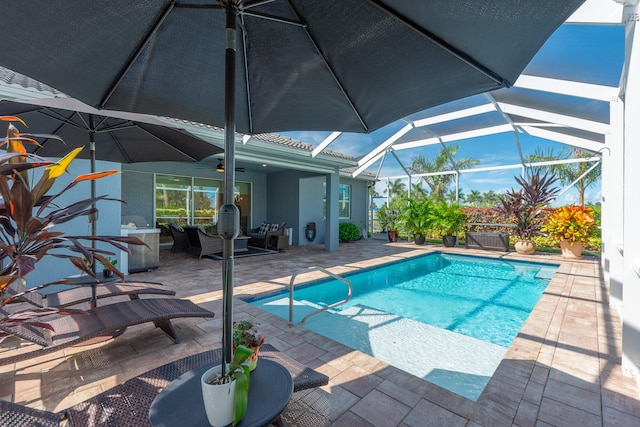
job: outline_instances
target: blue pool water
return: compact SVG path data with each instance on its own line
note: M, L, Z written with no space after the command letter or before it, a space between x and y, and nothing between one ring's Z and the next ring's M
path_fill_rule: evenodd
M353 287L353 297L348 303L308 319L304 326L337 341L366 353L474 400L479 396L500 361L545 289L558 266L552 265L436 253L368 270L347 276ZM298 322L311 311L343 299L346 294L346 285L338 280L318 282L295 290L294 321ZM288 318L288 292L250 301L251 303L284 318Z

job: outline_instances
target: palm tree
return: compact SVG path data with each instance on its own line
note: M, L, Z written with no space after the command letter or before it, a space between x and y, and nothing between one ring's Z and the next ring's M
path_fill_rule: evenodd
M423 187L421 182L418 182L411 185L411 198L415 200L422 200L426 198L428 194L427 190Z
M479 207L481 204L483 200L482 195L479 190L472 190L469 194L465 199L467 203L468 204L474 207Z
M548 167L563 185L569 185L580 177L591 166L586 162L581 162L577 163L552 165ZM544 161L549 161L568 158L572 157L577 158L587 158L592 156L589 153L574 147L561 150L557 155L554 152L553 148L549 148L546 152L538 148L529 158L529 162ZM584 206L584 195L587 188L599 181L601 174L601 163L574 185L579 195L579 200L580 206Z
M391 186L386 189L385 192L388 192L389 198L393 198L397 196L402 197L406 196L407 192L406 188L406 184L400 179L395 179L391 184Z
M408 168L411 173L416 174L430 173L455 170L464 169L474 166L480 161L466 157L459 160L455 160L455 156L459 148L458 144L453 144L442 148L439 153L433 161L426 159L422 154L416 157ZM440 199L444 198L447 190L453 179L454 175L447 174L445 175L438 175L419 178L428 185L430 189L430 194L433 198Z
M482 194L482 197L483 205L487 207L493 207L499 204L500 202L500 196L493 191L494 190L490 190Z
M446 200L450 202L451 203L453 203L457 202L461 204L465 201L465 197L464 193L462 189L458 189L458 198L456 201L456 193L455 189L452 189L447 192L446 196Z

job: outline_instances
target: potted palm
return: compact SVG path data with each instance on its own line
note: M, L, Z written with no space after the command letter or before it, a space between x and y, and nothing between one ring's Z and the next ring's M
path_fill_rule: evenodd
M553 239L559 243L562 251L562 256L566 258L578 259L582 257L582 253L584 245L588 240L589 236L596 226L593 211L590 207L578 206L566 206L555 209L546 223L540 230L547 233Z
M515 246L517 252L523 254L531 254L535 252L535 245L531 239L540 232L543 225L541 215L543 208L556 198L559 189L551 186L558 180L553 175L549 176L548 172L541 176L538 170L525 178L515 177L516 182L521 185L521 189L517 191L513 189L507 192L505 196L501 198L501 205L497 209L515 222L514 227L514 233L517 239Z
M435 229L441 234L443 241L444 247L451 247L455 246L457 237L456 235L459 230L466 221L466 217L463 212L461 206L457 203L450 204L445 200L441 200L434 205L432 213L432 222Z
M414 240L415 244L420 245L424 244L425 240L425 236L431 227L431 219L430 212L432 208L432 204L431 199L427 198L420 200L410 198L406 198L406 205L401 212L400 221L404 230L414 236Z
M378 219L383 230L387 231L389 242L397 242L398 238L398 228L400 221L401 210L398 201L394 200L389 204L383 205L378 211Z

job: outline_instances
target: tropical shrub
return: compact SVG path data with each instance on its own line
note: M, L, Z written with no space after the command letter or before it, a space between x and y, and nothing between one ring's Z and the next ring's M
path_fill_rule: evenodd
M431 199L427 197L421 200L418 200L410 198L405 198L406 205L402 209L400 213L400 222L402 230L415 236L418 235L425 236L431 228L432 224L431 213L433 206Z
M389 204L386 204L379 208L377 216L381 227L383 231L398 230L400 223L401 218L401 214L404 202L400 198L392 200Z
M124 276L107 258L115 252L83 245L83 241L100 241L105 242L120 250L130 252L126 244L145 245L139 238L118 236L65 236L63 232L53 230L57 226L82 216L90 217L97 213L96 202L113 199L102 196L80 200L65 206L58 206L60 196L82 182L99 179L120 172L116 170L80 175L58 193L48 193L58 178L66 172L69 165L82 149L78 148L56 162L28 153L23 143L39 144L33 138L42 137L60 139L52 135L36 135L21 133L12 125L8 126L6 138L0 139L0 147L5 146L7 153L0 155L0 258L0 307L12 299L5 298L9 285L17 280L22 280L36 268L36 264L46 255L69 260L75 267L99 281L93 270L96 262L101 262L123 280ZM22 321L37 326L51 328L48 324L31 320L58 310L53 307L10 316L0 321L15 324ZM43 170L38 181L31 185L28 172L38 170ZM31 289L35 291L50 285L67 282L62 280L45 284ZM0 117L0 121L16 121L25 124L17 117Z
M344 242L355 241L360 239L360 229L354 224L350 222L344 222L339 224L339 240Z
M558 242L563 241L567 241L572 244L577 242L588 243L589 238L596 225L592 208L583 206L565 206L556 209L540 231L545 232L553 239Z
M545 210L543 208L554 200L559 190L557 187L551 187L558 180L547 172L541 176L538 170L525 178L515 177L516 182L521 185L521 189L517 191L513 189L509 190L501 200L501 205L496 209L506 215L515 225L512 232L521 240L529 240L540 232L543 225L541 213Z
M445 200L443 199L434 205L431 215L433 227L437 230L437 232L443 236L448 235L450 236L455 234L467 220L462 208L456 203L450 204Z

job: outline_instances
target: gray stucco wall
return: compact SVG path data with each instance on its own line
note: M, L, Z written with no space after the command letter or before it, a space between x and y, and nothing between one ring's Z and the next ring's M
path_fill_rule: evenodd
M52 257L46 257L37 263L35 270L26 276L27 287L32 287L51 282L80 273L68 260ZM99 217L97 223L97 235L120 235L121 203L113 201L100 201L97 205L99 212ZM90 164L89 160L75 159L70 166L67 173L59 177L49 194L60 191L78 175L90 172ZM107 195L111 198L121 199L121 174L117 174L96 181L96 196ZM71 235L91 235L91 227L86 217L81 217L55 227L51 231L61 231ZM61 206L65 206L90 197L90 181L79 184L59 198L56 203ZM120 170L120 164L116 163L96 161L96 171L115 170ZM120 254L118 250L109 245L98 243L96 247ZM64 288L63 284L46 288L43 292L51 292ZM85 246L91 246L90 241L82 241Z

